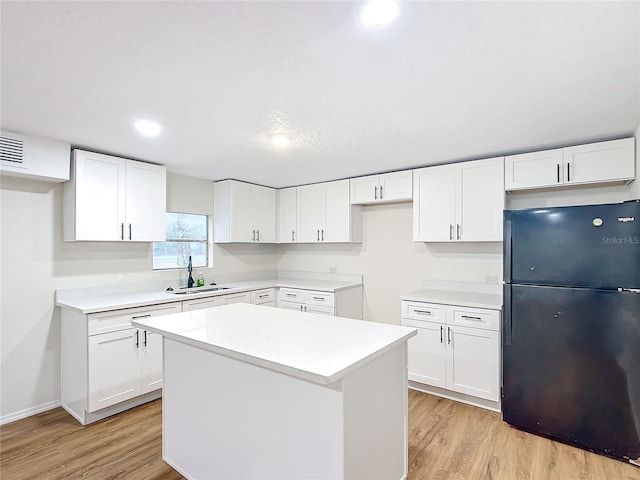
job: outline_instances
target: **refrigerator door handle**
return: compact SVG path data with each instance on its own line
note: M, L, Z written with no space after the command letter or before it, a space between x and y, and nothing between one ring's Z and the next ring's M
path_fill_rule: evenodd
M511 283L512 279L512 274L511 270L512 266L512 224L511 220L505 220L504 239L504 283Z
M505 337L505 343L508 347L512 345L512 301L511 285L505 283L504 288L504 295L503 318Z

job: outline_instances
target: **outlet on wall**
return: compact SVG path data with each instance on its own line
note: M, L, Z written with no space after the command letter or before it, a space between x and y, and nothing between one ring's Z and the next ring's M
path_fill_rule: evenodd
M497 284L498 282L498 276L494 275L489 275L485 276L485 283L490 284Z
M337 267L330 267L329 269L329 273L331 273L336 274L337 272Z

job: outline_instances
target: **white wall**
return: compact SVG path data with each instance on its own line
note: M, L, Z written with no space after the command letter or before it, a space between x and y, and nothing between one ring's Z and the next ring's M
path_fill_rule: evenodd
M151 243L62 242L62 185L2 176L0 180L0 421L6 421L26 410L30 413L57 405L60 399L60 312L54 305L55 289L175 279L181 274L177 271L153 273ZM250 246L213 247L214 268L203 273L208 282L219 274L274 270L278 261L277 246L261 246L259 250ZM209 181L169 174L167 178L168 209L212 214L213 210L213 184Z

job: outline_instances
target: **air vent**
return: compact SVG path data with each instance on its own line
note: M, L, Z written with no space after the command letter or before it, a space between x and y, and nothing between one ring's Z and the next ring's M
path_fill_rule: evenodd
M7 162L12 165L21 166L24 162L24 143L21 139L4 136L0 136L0 161Z

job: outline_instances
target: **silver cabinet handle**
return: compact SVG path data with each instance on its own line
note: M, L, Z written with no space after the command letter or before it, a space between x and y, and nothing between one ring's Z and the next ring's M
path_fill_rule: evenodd
M448 332L448 344L451 344L451 334L450 336L451 331L450 327L447 328Z
M139 330L136 330L135 335L135 344L136 348L139 348Z
M557 167L557 183L560 183L560 165L558 162Z
M456 230L457 240L459 240L461 239L460 232L460 224L456 224Z
M321 241L324 242L324 229L321 229Z
M147 332L148 331L144 330L144 341L143 343L146 348L147 345Z
M567 182L571 181L570 180L570 164L568 161L567 166Z
M129 227L129 240L132 240L132 225L130 222Z
M259 243L260 239L260 233L259 228L257 231L256 229L257 235L257 240Z
M252 231L252 241L255 241L256 237L255 239L255 232L257 231L253 230Z
M124 223L121 223L121 240L124 240Z
M383 186L380 186L380 198L382 201L383 197Z
M374 199L377 200L378 198L378 188L376 185L374 188Z
M323 297L312 296L312 299L318 301L324 301L327 300Z
M303 311L303 305L300 305L300 310Z
M418 309L414 310L415 313L419 313L424 314L431 315L431 312L426 310L416 310Z
M319 243L320 239L320 230L317 230L317 240Z
M453 240L453 224L450 224L450 240Z
M151 314L145 314L143 315L133 316L131 317L132 319L147 318L151 317Z
M292 230L291 233L291 241L293 242L295 241L294 234L294 230Z
M440 338L441 344L444 343L443 336L443 326L440 326Z
M285 296L290 297L295 297L298 295L290 293L285 293Z
M461 315L461 318L477 320L482 320L482 318L480 317L473 316Z

